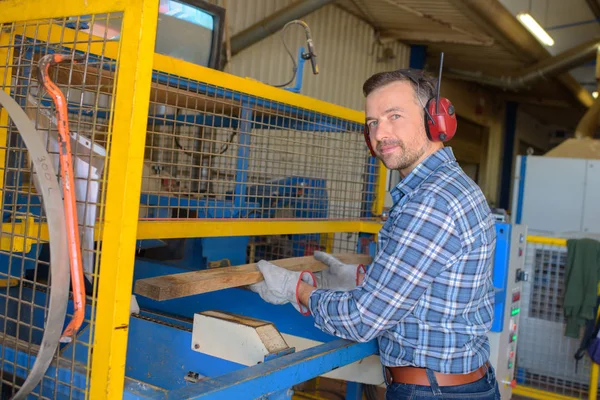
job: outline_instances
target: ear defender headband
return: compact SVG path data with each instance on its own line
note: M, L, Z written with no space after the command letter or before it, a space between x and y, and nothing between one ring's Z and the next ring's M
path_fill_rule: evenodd
M424 111L424 125L429 140L436 142L446 142L453 138L456 132L457 126L457 121L454 107L448 98L440 98L440 91L443 61L443 53L441 53L440 60L440 65L436 96L429 99L425 105L423 105ZM418 72L408 69L399 71L418 86L419 82L423 75L422 71ZM368 125L365 123L363 132L366 143L371 153L375 158L375 153L370 140Z

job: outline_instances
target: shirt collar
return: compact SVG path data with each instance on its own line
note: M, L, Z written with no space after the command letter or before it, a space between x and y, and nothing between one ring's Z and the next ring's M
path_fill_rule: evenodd
M404 195L408 195L417 188L435 171L441 166L450 162L456 161L456 160L451 147L444 147L430 155L419 164L403 179L390 192L394 204L398 202Z

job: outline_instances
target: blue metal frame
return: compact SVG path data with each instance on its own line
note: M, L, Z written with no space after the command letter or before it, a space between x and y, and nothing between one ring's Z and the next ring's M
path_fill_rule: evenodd
M521 158L521 163L519 185L516 215L516 219L515 224L521 224L522 218L522 211L524 198L525 184L526 177L527 157L523 155Z
M504 313L506 305L506 293L508 281L509 264L510 256L510 241L512 226L507 223L496 223L496 246L493 267L493 284L495 291L494 317L491 330L493 332L501 332L504 325Z
M301 46L298 51L297 65L296 78L295 86L284 89L298 94L301 90L303 81L304 65L306 61L304 57L305 49Z
M199 382L198 384L169 392L169 399L229 399L256 398L289 388L294 385L308 380L339 367L358 361L364 358L377 353L376 342L356 343L342 339L338 339L327 343L289 355L218 377Z
M514 102L507 102L506 106L505 123L504 147L501 182L500 197L499 207L505 209L509 209L510 205L510 192L513 168L514 156L514 147L516 135L516 128L518 107L518 103Z

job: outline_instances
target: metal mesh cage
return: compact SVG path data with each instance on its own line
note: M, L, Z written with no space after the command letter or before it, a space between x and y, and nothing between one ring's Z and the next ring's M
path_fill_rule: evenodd
M60 367L52 378L47 375L33 395L54 398L60 395L76 398L86 397L89 386L94 308L97 294L99 246L95 245L103 217L103 189L108 162L107 149L110 144L112 99L116 60L93 54L109 45L118 47L119 39L102 27L122 25L122 13L107 14L32 21L0 25L0 88L17 101L41 135L60 182L64 180L59 163L60 154L58 125L60 121L53 100L40 80L38 73L40 59L47 54L71 55L77 47L77 53L85 55L83 61L77 64L70 62L49 66L49 77L58 87L66 100L70 130L70 138L74 178L78 228L81 244L81 260L85 274L84 287L86 293L84 321L75 337L63 340L50 369ZM36 189L36 179L29 153L20 134L5 111L0 112L0 139L2 223L0 230L2 245L0 249L0 310L0 327L2 331L3 365L0 375L5 390L13 394L29 374L40 347L52 289L70 282L51 282L47 218L40 194ZM73 318L72 301L68 308L66 324ZM104 35L89 35L104 30Z
M522 313L519 331L519 343L517 353L517 379L518 383L562 395L580 397L587 396L591 364L587 356L576 362L574 356L580 344L581 338L577 339L564 336L565 322L563 304L567 258L567 247L528 243L526 253L525 268L530 280L523 282Z
M362 138L362 124L196 81L157 72L153 78L145 156L140 217L144 219L187 218L259 218L305 220L354 220L370 217L374 198L377 168L371 163Z
M27 22L0 23L0 88L19 104L43 141L59 185L68 181L61 171L65 147L61 142L59 108L68 115L74 180L71 190L75 193L75 228L67 230L79 237L85 289L84 320L76 335L62 341L41 384L32 394L39 397L97 398L123 388L118 382L129 379L146 382L148 370L123 377L128 332L129 284L149 271L134 268L141 263L155 275L161 263L165 271L198 270L276 259L311 255L316 249L336 253L369 253L379 224L362 223L376 220L384 199L376 197L382 191L380 168L365 146L359 114L320 101L315 105L297 95L277 89L247 85L244 80L210 70L154 53L153 71L149 60L137 61L129 45L149 49L147 38L156 34L151 23L131 24L145 11L143 2L92 1L94 9L126 9L118 13L96 13L64 18L31 18ZM0 321L2 356L0 379L9 396L19 390L41 352L52 296L60 288L70 296L63 328L75 318L74 305L81 290L67 280L53 280L55 268L70 268L53 262L50 239L52 229L39 188L36 165L12 117L0 107L0 189L3 218L0 228ZM57 106L48 87L39 81L39 61L46 55L80 55L82 60L50 65L48 77L66 102ZM145 99L138 103L118 92ZM89 8L69 0L69 7ZM146 89L150 99L137 94Z

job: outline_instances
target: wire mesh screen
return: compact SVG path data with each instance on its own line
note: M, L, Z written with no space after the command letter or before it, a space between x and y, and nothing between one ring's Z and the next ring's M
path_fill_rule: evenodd
M143 178L140 217L144 219L183 218L243 218L356 220L369 217L375 194L377 168L367 151L362 134L362 124L169 74L156 72L153 77Z
M587 396L590 371L590 359L586 356L577 363L574 357L582 338L576 339L565 336L565 319L563 309L567 255L566 247L552 246L528 243L526 254L525 267L530 279L523 284L522 307L522 315L519 330L519 343L517 353L517 379L519 383L555 393L574 397Z
M248 263L252 263L257 262L262 259L267 260L275 260L287 258L307 256L314 254L315 251L322 251L332 253L352 253L369 254L370 244L375 242L373 235L348 232L339 232L337 233L290 234L286 235L272 235L251 237L248 243Z
M72 284L64 327L74 319L73 299L77 296L85 296L83 323L74 336L63 337L46 376L31 395L48 398L86 398L89 387L95 300L97 292L100 245L95 245L103 218L103 189L107 170L113 93L115 82L116 59L105 57L103 52L109 47L118 49L119 39L112 30L122 25L121 13L15 23L0 25L0 89L9 94L25 112L41 137L57 174L55 178L61 189L65 176L61 171L60 159L65 156L64 146L60 144L58 127L65 119L56 112L60 107L68 116L70 131L62 137L70 142L74 180L75 214L67 228L75 238L79 234L81 256L80 260L84 273L83 285ZM2 239L0 253L0 321L2 352L2 365L0 375L5 396L16 392L29 374L38 354L49 310L49 295L61 285L69 287L69 281L52 281L47 219L31 157L19 132L4 108L0 115L0 140L2 221L0 232ZM80 62L49 63L47 78L39 77L40 62L45 55L82 55ZM65 103L56 105L49 83L55 84ZM69 264L55 267L69 269Z

